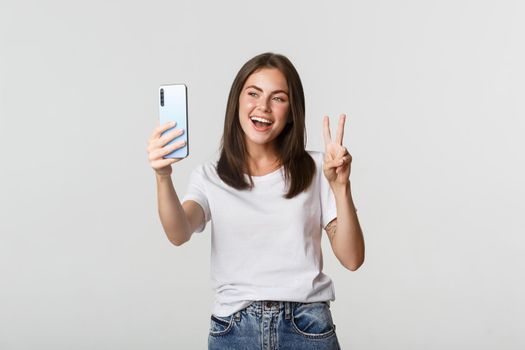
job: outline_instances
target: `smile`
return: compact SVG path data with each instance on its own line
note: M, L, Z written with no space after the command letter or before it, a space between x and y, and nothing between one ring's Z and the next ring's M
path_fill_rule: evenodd
M271 129L271 125L274 123L271 120L264 118L256 116L253 116L249 118L252 122L252 124L257 131L259 131L263 132L268 130Z

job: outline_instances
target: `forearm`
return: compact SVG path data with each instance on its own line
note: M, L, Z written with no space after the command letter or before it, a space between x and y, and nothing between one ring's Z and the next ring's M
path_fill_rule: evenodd
M347 185L336 186L332 186L332 190L334 194L337 210L337 223L336 232L332 240L332 244L334 252L339 261L347 268L353 271L360 267L364 260L364 251L365 251L363 234L361 229L352 197L350 184L348 181Z
M183 209L174 187L170 175L164 176L156 174L157 185L158 207L159 216L164 230L170 242L176 245L180 245L189 240L191 235L190 231L190 227Z

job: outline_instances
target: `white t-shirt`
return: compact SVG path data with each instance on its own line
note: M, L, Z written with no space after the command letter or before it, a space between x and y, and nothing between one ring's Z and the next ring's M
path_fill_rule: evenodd
M256 300L264 300L310 302L335 300L335 291L331 279L322 272L323 262L321 247L322 229L337 215L334 196L323 171L324 152L307 151L315 161L317 170L311 185L307 190L291 199L282 198L286 192L283 167L264 176L252 176L255 187L251 190L237 190L222 181L215 170L216 163L206 162L193 170L187 192L182 201L193 200L202 207L205 215L205 223L195 231L201 233L211 219L211 253L210 274L212 287L215 292L215 299L212 313L218 316L227 316L246 307Z

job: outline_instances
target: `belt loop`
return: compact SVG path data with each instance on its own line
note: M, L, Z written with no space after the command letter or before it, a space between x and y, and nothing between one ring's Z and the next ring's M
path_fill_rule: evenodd
M235 316L235 321L238 322L240 321L240 311L239 311L235 313L234 318Z
M285 319L289 320L290 318L291 320L291 307L290 302L286 301L288 302L285 302Z

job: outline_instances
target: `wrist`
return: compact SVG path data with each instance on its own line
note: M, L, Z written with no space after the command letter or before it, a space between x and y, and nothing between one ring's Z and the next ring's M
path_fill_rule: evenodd
M347 181L347 182L343 184L339 183L330 183L330 186L334 194L338 194L349 195L351 194L351 186L350 181Z
M171 174L163 174L155 173L155 176L157 180L162 181L171 180Z

